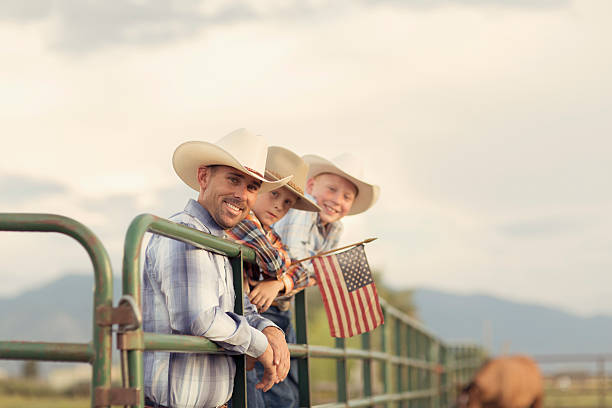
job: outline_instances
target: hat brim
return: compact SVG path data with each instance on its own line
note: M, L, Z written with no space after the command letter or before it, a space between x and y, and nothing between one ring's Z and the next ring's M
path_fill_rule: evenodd
M188 186L197 191L201 189L197 178L198 168L202 166L220 165L229 166L262 182L259 192L263 193L269 191L282 187L294 177L292 175L279 180L269 180L251 169L244 167L241 163L225 150L214 144L208 142L198 141L190 141L182 144L175 150L172 161L174 169L177 174Z
M302 193L288 183L283 186L282 187L287 189L296 195L298 199L292 207L294 209L312 212L318 212L322 209L313 201L307 197ZM265 176L271 179L278 179L267 171L266 172Z
M332 162L320 156L314 155L306 155L301 158L309 165L308 179L324 173L328 173L335 174L348 180L357 187L358 191L357 195L347 215L355 215L364 212L373 206L378 199L380 192L379 186L368 183L351 175L340 168Z

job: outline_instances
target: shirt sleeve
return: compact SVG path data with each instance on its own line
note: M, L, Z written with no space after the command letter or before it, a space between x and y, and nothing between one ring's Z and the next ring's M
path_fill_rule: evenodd
M251 326L255 328L260 331L262 331L266 328L270 326L275 327L282 331L278 326L268 319L263 317L262 315L258 313L256 308L250 301L247 295L244 293L244 315Z
M266 336L250 324L247 317L224 311L220 304L220 299L227 291L224 270L219 270L219 266L214 261L212 253L173 239L163 237L158 258L162 293L166 300L171 328L175 333L202 336L229 350L255 357L259 357L265 350L268 344Z
M254 249L256 254L256 262L262 274L269 278L280 279L283 272L289 265L291 261L287 253L275 247L267 238L265 232L258 227L252 220L245 219L233 228L227 235L240 244L246 245Z
M289 213L273 226L275 231L281 238L283 243L287 248L292 260L297 260L309 257L315 254L310 235L312 226L312 215L308 212L291 209ZM307 261L302 263L302 267L291 271L293 276L300 276L306 272L312 272L311 262Z

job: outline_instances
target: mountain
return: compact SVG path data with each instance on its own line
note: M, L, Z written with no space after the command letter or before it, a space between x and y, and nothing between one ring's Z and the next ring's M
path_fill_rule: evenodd
M533 304L521 303L484 295L461 295L429 289L414 289L413 300L416 306L418 315L427 327L446 341L470 341L489 345L493 354L504 351L534 354L571 353L592 353L612 351L612 316L581 317L559 309Z
M93 276L83 275L66 275L54 281L31 290L26 291L14 297L0 298L0 340L15 340L86 343L92 340L93 289ZM18 361L12 361L0 360L0 368L12 374L17 374L23 363ZM64 363L41 363L44 374L53 369L62 367ZM120 297L121 283L119 279L115 279L114 286L114 303Z
M411 292L417 315L431 331L438 335L445 341L468 341L483 343L483 337L491 340L491 350L494 354L501 351L520 352L531 354L612 352L612 316L581 317L561 310L534 304L519 303L485 295L462 295L427 289L416 289ZM92 339L93 276L81 275L68 275L52 282L10 298L0 298L0 340L20 340L86 342ZM0 361L0 368L6 368L15 374L22 363ZM121 287L120 279L114 279L114 303L119 298Z
M9 298L0 298L0 339L8 340L56 341L85 342L92 339L93 287L93 276L81 275L68 275L38 288L26 291L15 297ZM115 303L118 298L121 286L119 279L114 280Z

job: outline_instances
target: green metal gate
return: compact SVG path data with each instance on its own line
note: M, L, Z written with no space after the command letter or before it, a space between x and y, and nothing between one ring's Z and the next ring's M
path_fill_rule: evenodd
M93 263L95 279L93 328L92 341L88 343L59 343L0 341L0 359L23 359L88 363L92 365L92 380L91 407L104 407L116 405L144 406L143 380L143 351L165 351L193 353L228 353L223 349L203 337L143 332L140 322L141 295L140 280L140 256L145 233L150 232L186 242L200 248L211 250L229 257L233 268L235 293L242 294L242 262L254 262L254 250L148 214L137 216L129 226L125 240L122 277L123 294L117 307L113 307L112 274L108 255L101 242L88 228L69 218L48 214L0 214L0 231L31 231L56 232L72 236L86 249ZM336 339L336 348L309 344L307 334L307 316L305 291L296 296L295 303L297 344L289 346L292 357L298 358L300 406L312 407L310 384L310 358L335 358L337 370L337 403L323 404L316 407L342 407L395 406L415 408L447 408L454 399L457 385L467 382L481 363L484 356L482 350L475 346L452 346L446 344L429 332L418 322L381 300L381 304L385 317L385 324L371 333L361 335L361 348L347 348L345 339ZM245 356L234 354L237 368L232 402L234 407L246 407L246 385ZM361 360L363 369L363 395L359 398L350 398L347 386L349 359ZM123 387L111 388L111 350L113 325L118 325L116 347L121 350ZM373 363L380 364L380 379L383 385L382 393L373 393ZM243 305L239 298L235 306L235 313L243 314Z

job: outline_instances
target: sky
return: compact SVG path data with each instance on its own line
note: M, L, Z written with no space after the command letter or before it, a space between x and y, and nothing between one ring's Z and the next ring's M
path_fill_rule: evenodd
M464 0L250 1L29 1L8 0L0 3L0 129L0 210L7 212L49 212L69 216L88 226L99 236L111 256L115 274L120 272L124 234L132 218L145 212L167 217L181 210L194 192L182 184L171 168L171 154L180 143L190 140L215 141L236 128L245 127L299 154L317 154L330 158L348 150L362 158L368 180L381 186L380 201L366 214L345 218L344 243L378 236L367 248L370 263L395 288L429 287L462 293L484 293L520 301L555 306L581 315L612 314L612 191L611 187L612 27L609 23L612 5L608 0L543 1ZM57 234L0 233L0 296L11 296L69 273L92 273L85 252L71 239Z

